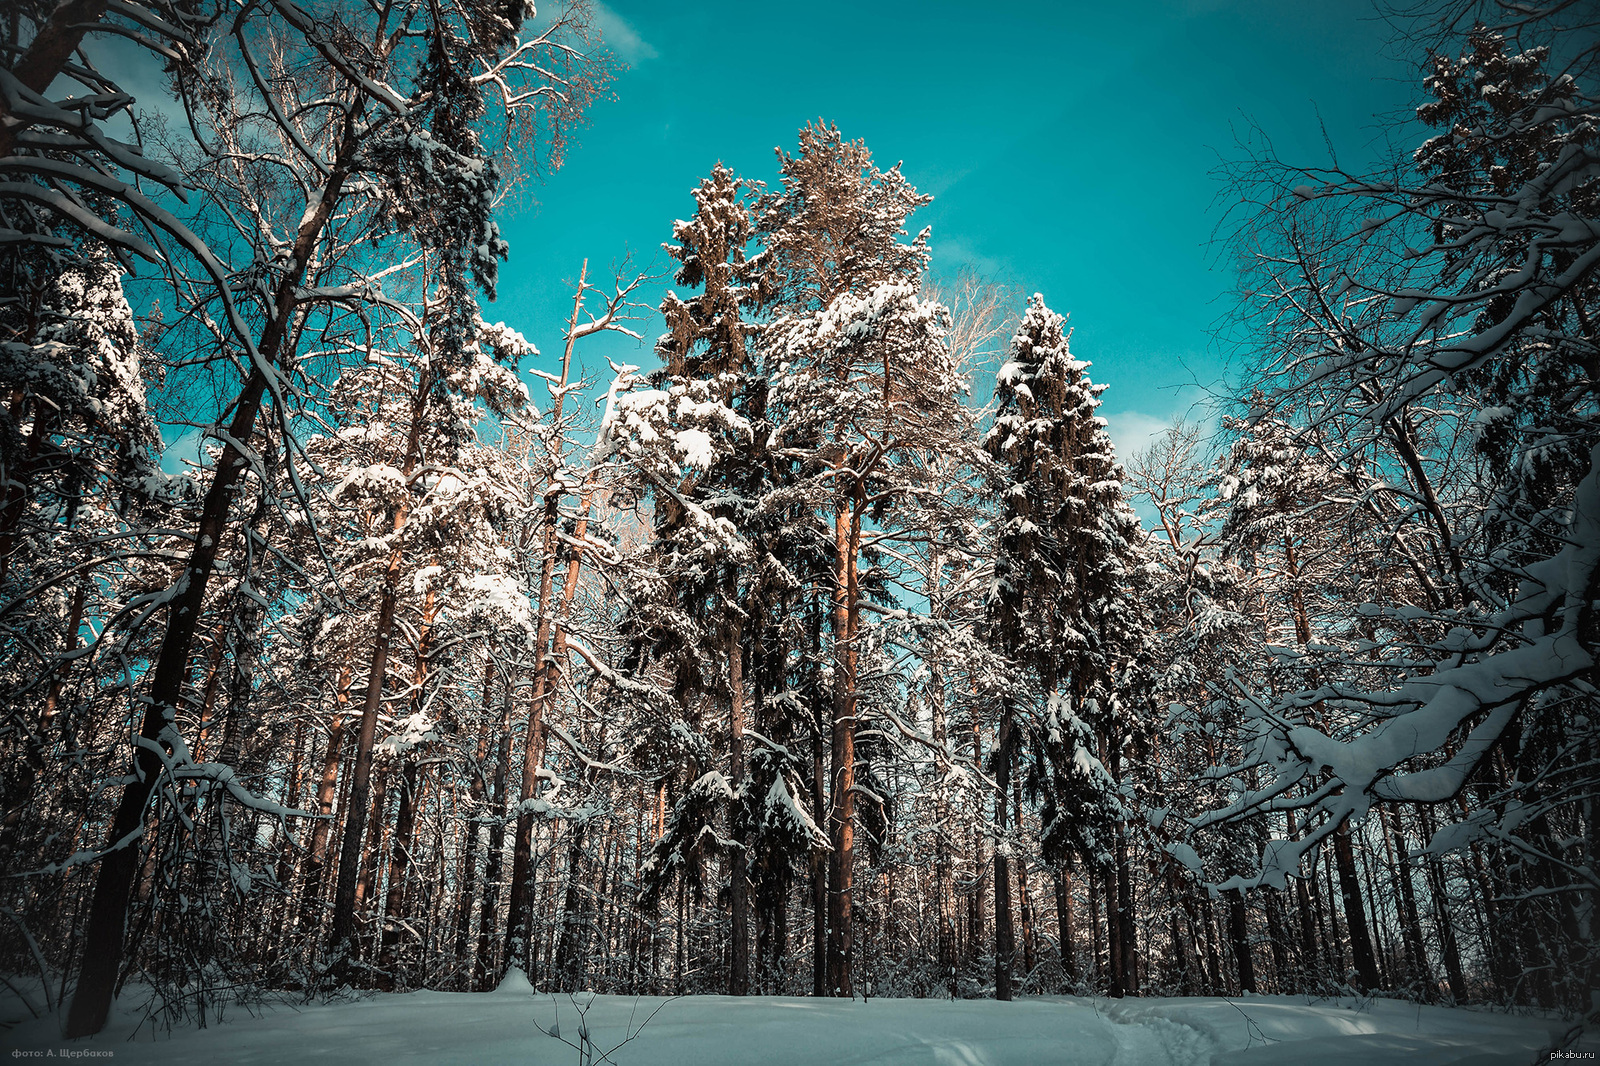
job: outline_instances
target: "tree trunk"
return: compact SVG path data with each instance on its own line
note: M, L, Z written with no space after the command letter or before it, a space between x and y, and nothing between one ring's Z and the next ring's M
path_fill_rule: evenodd
M556 990L567 992L579 992L580 968L580 937L583 920L583 902L581 892L581 881L587 826L585 821L577 821L570 828L567 862L568 867L558 943L554 960Z
M1102 879L1105 907L1109 986L1108 993L1112 998L1120 998L1126 994L1127 988L1124 968L1125 954L1122 949L1122 927L1118 894L1117 866L1114 862L1102 872Z
M1025 854L1017 854L1016 873L1022 932L1023 961L1023 977L1031 973L1037 965L1037 953L1035 937L1034 916L1028 881L1028 866ZM1013 775L1013 811L1017 837L1021 839L1024 825L1021 781Z
M480 807L486 787L484 768L495 732L494 726L488 718L495 668L493 656L486 653L482 701L484 722L472 770L472 779L468 789L469 805L466 819L455 935L455 957L458 962L468 958L472 915L477 875L479 837L482 828ZM472 991L472 966L467 968L466 991Z
M731 811L730 837L735 841L730 856L730 877L731 937L728 994L736 997L749 994L748 861L737 809ZM730 753L731 785L741 795L745 776L744 743L745 721L742 634L737 605L730 603L733 612L729 635L728 664L730 699Z
M1085 881L1090 910L1091 934L1092 974L1095 985L1099 986L1105 975L1102 953L1104 943L1101 922L1100 893L1093 870Z
M1427 874L1434 905L1435 921L1439 936L1441 956L1445 966L1446 977L1452 998L1458 1003L1466 1002L1466 988L1455 927L1449 911L1448 885L1442 861L1435 855L1427 859ZM1432 840L1433 824L1426 807L1418 808L1424 851Z
M387 789L393 770L385 764L378 767L375 783L371 791L372 801L367 823L371 828L360 864L361 873L354 898L354 909L360 913L366 904L375 898L375 889L385 838L386 825L384 816L387 808Z
M52 12L48 20L42 25L24 53L9 69L11 76L35 93L44 94L79 47L86 32L102 18L109 4L106 0L64 0ZM8 121L0 121L0 158L12 154L16 135L23 127ZM0 120L13 119L4 97L0 95Z
M1007 833L1012 754L1013 713L1008 699L1004 704L995 751L996 782L995 803L996 843L994 857L995 936L994 941L995 993L997 1000L1006 1001L1012 1000L1012 974L1015 951L1015 941L1012 921L1009 864L1010 843Z
M974 885L969 899L968 916L968 950L971 963L977 964L986 942L985 929L985 918L988 912L987 886L989 861L985 854L984 835L980 826L975 823L972 828L972 844ZM981 722L975 708L971 718L973 767L982 766L982 737Z
M420 801L418 765L413 756L405 761L402 777L402 791L390 858L382 934L382 967L392 973L396 966L404 899L405 877L410 861L416 809ZM433 635L437 611L436 591L430 587L425 595L421 627L416 646L416 659L410 708L412 716L422 712L429 677Z
M341 671L336 694L337 710L329 728L317 793L317 811L319 818L316 822L301 882L300 922L302 926L314 925L313 936L320 929L322 905L321 887L328 843L333 826L334 801L349 703L348 688L351 677L350 667L346 664Z
M519 800L524 804L536 794L539 768L544 756L544 716L547 702L553 695L554 684L550 666L556 657L550 654L552 629L557 625L557 611L554 599L554 577L557 560L560 502L566 490L560 475L565 459L561 451L564 445L561 423L580 313L586 288L587 262L585 258L568 325L559 382L551 412L552 435L548 460L552 468L544 494L541 536L542 552L539 594L539 617L535 641L534 691L528 717ZM506 931L508 959L526 963L532 944L532 887L529 883L532 860L532 841L535 819L531 813L519 813L515 825L510 902ZM572 574L578 564L574 558Z
M234 488L250 464L240 447L252 437L268 383L261 366L277 364L298 304L297 294L323 228L338 203L354 152L348 136L319 196L301 223L289 259L291 267L278 281L273 310L257 347L258 360L234 402L227 438L202 503L199 524L185 569L167 609L167 624L151 675L151 685L139 736L144 745L135 748L132 780L125 786L108 833L85 932L83 962L62 1036L71 1039L99 1032L105 1025L123 955L126 917L138 865L137 849L132 846L142 832L148 805L164 769L158 750L173 751L177 709L188 677L190 655L219 547L227 531ZM357 111L347 118L347 133L358 119ZM84 11L97 15L93 1L83 4ZM79 6L69 1L56 14Z
M405 762L401 777L401 792L396 824L391 844L382 933L382 952L380 964L388 973L387 982L391 987L396 983L406 871L410 863L417 808L423 783L417 762L412 759Z
M855 486L855 507L842 507L836 512L835 532L838 569L834 607L834 688L832 729L831 798L829 824L832 849L829 855L828 913L828 992L835 996L852 996L853 931L852 927L854 818L855 812L855 685L857 661L856 630L858 611L857 557L859 548L861 486Z
M1117 833L1117 869L1118 941L1122 956L1121 972L1123 994L1135 996L1139 994L1138 946L1128 841L1126 825L1119 825Z
M1334 832L1334 850L1351 947L1361 991L1368 992L1380 987L1380 980L1359 888L1349 826L1345 822Z
M491 937L498 921L498 905L503 859L506 816L506 798L508 771L511 754L511 727L512 703L509 677L502 681L503 708L491 796L491 815L488 845L474 974L475 984L480 991L491 990L490 974L499 974L493 955Z
M1238 985L1241 992L1253 993L1257 990L1252 952L1249 937L1246 909L1242 892L1236 889L1228 892L1229 935L1236 958Z
M827 995L828 891L829 862L825 854L814 849L811 856L811 876L813 932L813 996L820 997ZM826 780L823 750L826 741L819 725L812 748L812 782L814 819L820 824L826 824Z
M1406 959L1406 979L1425 989L1431 988L1433 982L1422 938L1420 918L1416 900L1407 845L1398 810L1392 814L1384 807L1380 805L1379 814L1393 879L1396 883L1401 904L1401 920Z
M340 976L344 967L340 960L351 954L350 941L356 909L356 894L367 824L366 805L369 792L377 718L381 706L398 597L398 586L403 560L402 538L410 507L403 502L392 509L391 522L395 544L390 553L381 590L354 766L351 775L350 803L345 821L330 937L335 976ZM420 456L421 437L432 385L431 362L420 374L413 401L401 476L409 483Z
M1278 994L1284 994L1287 990L1285 983L1289 969L1287 949L1288 935L1286 928L1282 895L1280 890L1273 888L1265 888L1265 909L1273 968L1272 990Z
M1380 983L1380 987L1393 988L1391 943L1385 942L1386 925L1382 917L1380 899L1376 891L1368 849L1363 848L1358 858L1359 871L1366 890L1366 899L1370 901L1372 919L1370 925Z
M1071 870L1064 862L1055 871L1054 882L1058 927L1060 961L1069 989L1076 984L1079 978L1073 922L1071 891Z

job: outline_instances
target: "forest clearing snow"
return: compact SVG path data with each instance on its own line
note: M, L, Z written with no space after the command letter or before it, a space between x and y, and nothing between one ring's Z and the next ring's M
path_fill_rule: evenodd
M1563 1027L1553 1019L1424 1006L1390 1000L1325 1000L1296 997L1093 999L1074 997L1027 997L1016 1001L913 999L838 1000L782 997L659 997L534 995L518 973L491 994L413 992L298 1007L278 1003L249 1014L235 1007L221 1024L157 1034L138 1026L135 1004L124 998L106 1031L90 1041L61 1042L54 1017L25 1021L0 1035L4 1056L16 1061L67 1054L110 1058L118 1065L195 1062L248 1066L298 1062L558 1066L579 1063L579 1052L547 1032L576 1044L585 1025L600 1056L636 1031L639 1035L610 1054L617 1066L783 1066L929 1063L946 1066L1264 1066L1281 1062L1299 1066L1490 1066L1531 1062ZM1579 1045L1581 1056L1594 1058L1600 1041L1592 1035ZM16 1000L7 996L6 1021L15 1021Z

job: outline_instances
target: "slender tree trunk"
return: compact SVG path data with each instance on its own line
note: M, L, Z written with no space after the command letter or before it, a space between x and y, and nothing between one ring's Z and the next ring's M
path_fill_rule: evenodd
M519 800L525 804L537 791L537 774L544 757L544 718L547 701L553 697L553 676L549 664L557 658L550 654L552 629L556 627L558 614L554 600L554 580L557 558L560 503L566 490L560 474L564 463L561 423L573 352L578 332L577 324L586 291L587 259L583 263L566 334L561 373L551 413L552 436L548 460L552 468L544 494L541 536L542 552L539 593L539 617L535 641L534 691L529 711ZM532 864L532 842L535 820L532 813L519 813L515 826L510 901L507 923L508 962L515 959L527 965L532 946L532 886L528 883Z
M9 69L10 76L35 93L44 94L80 46L85 33L100 21L109 5L107 0L62 0L39 29L25 51ZM11 156L16 136L24 126L15 123L4 96L0 96L0 157Z
M1294 910L1299 917L1299 934L1301 938L1301 958L1299 962L1298 988L1284 991L1309 991L1309 979L1318 967L1317 937L1318 925L1310 904L1310 887L1306 883L1314 874L1294 877ZM1288 818L1288 835L1291 840L1299 840L1302 832L1291 814Z
M951 811L946 782L951 764L945 753L951 750L946 704L943 665L935 655L928 659L929 678L926 693L931 715L933 739L938 750L935 767L940 779L935 796L935 853L933 886L936 923L936 959L940 978L948 982L953 995L957 954L957 916L952 854ZM942 621L945 615L942 596L942 562L939 547L936 542L929 549L928 577L925 592L933 616Z
M935 799L935 851L934 890L937 927L936 955L940 978L953 983L956 962L957 918L950 825L951 810L943 781L949 770L948 760L941 754L935 763L941 780ZM930 664L929 694L933 707L933 737L941 751L948 750L949 740L944 702L943 677L937 664Z
M734 846L730 854L730 871L731 943L728 995L741 996L749 994L748 865L744 835L738 828L738 811L732 811ZM731 785L741 796L745 777L744 741L745 723L742 634L737 606L730 604L733 609L729 636L728 663L730 699L730 753ZM729 593L736 593L736 586Z
M554 960L555 986L558 991L572 992L579 991L579 943L583 916L582 911L581 882L587 827L587 822L577 821L570 828L567 860L568 866L560 926L560 933Z
M1071 893L1072 886L1070 866L1064 862L1055 870L1054 883L1058 927L1060 962L1070 991L1080 977L1077 964Z
M1441 956L1446 970L1446 977L1451 996L1458 1004L1466 1001L1466 986L1455 927L1449 911L1448 884L1442 861L1435 855L1428 858L1426 867L1430 890L1433 899L1435 923L1439 934ZM1424 849L1431 843L1433 831L1432 821L1425 807L1418 810Z
M1247 915L1242 892L1236 889L1228 892L1229 933L1236 959L1238 986L1241 992L1253 993L1257 991L1254 965L1248 930Z
M1272 990L1279 995L1287 992L1286 981L1289 968L1287 949L1288 939L1281 891L1273 888L1265 888L1265 909L1270 947L1273 963L1273 975Z
M1377 892L1367 848L1363 848L1359 856L1359 870L1366 889L1366 898L1372 908L1370 925L1381 988L1393 987L1391 943L1385 942L1386 928L1381 907L1381 900Z
M1344 982L1348 972L1345 956L1345 934L1341 927L1335 902L1337 895L1334 882L1334 862L1325 860L1323 864L1323 881L1319 886L1318 902L1319 910L1319 921L1325 914L1326 928L1324 934L1330 964L1340 983Z
M273 310L257 346L258 359L234 403L226 440L201 506L200 519L187 564L167 608L167 624L151 675L150 689L139 735L143 745L135 749L132 780L125 786L108 833L86 926L83 962L63 1033L69 1039L98 1033L105 1025L123 955L126 917L138 865L137 849L132 846L142 831L149 802L165 768L158 750L173 751L176 714L188 677L190 655L219 548L230 525L229 514L236 484L250 464L241 447L252 438L268 382L262 367L281 363L282 347L298 305L298 292L324 227L338 203L355 152L350 133L359 119L359 106L348 115L344 145L319 194L301 222L288 262L292 266L278 282ZM88 0L80 6L71 0L56 13L99 15L105 6ZM69 24L61 28L72 40L63 56L70 53L82 35Z
M472 916L477 876L479 836L482 828L480 807L486 787L484 768L495 732L494 726L488 718L495 668L493 656L486 653L482 700L484 723L477 750L468 792L469 801L463 846L462 866L455 936L455 956L458 961L468 959ZM472 967L467 967L466 990L472 990Z
M1406 976L1408 980L1416 982L1424 989L1430 989L1433 983L1422 938L1420 916L1417 905L1407 845L1398 810L1392 814L1380 804L1379 814L1392 875L1397 887L1401 908L1402 933L1406 956Z
M317 792L316 811L318 815L301 881L300 923L302 927L311 926L313 935L320 929L322 905L321 887L328 843L333 827L334 802L349 702L348 691L351 675L350 667L346 665L341 670L336 696L337 710L330 725Z
M387 972L386 982L391 988L396 983L406 872L410 863L417 808L424 779L419 776L419 766L413 758L405 762L401 776L401 792L394 833L391 842L382 934L382 954L380 964Z
M361 912L368 902L374 899L380 864L379 860L384 848L386 823L385 818L388 796L387 789L393 770L386 764L379 767L371 793L372 801L367 823L373 830L368 836L360 865L361 875L358 881L354 902L355 911ZM357 939L363 939L358 933Z
M414 756L405 761L402 776L402 790L390 857L382 934L382 966L392 974L398 964L397 955L401 926L407 868L410 863L416 810L420 799L418 765ZM421 628L416 647L416 660L410 709L413 716L422 712L429 676L433 634L437 611L436 591L430 587L425 595Z
M829 855L828 914L828 992L835 996L853 996L852 967L854 951L851 907L853 899L853 847L855 804L855 686L857 659L856 628L858 614L857 559L860 537L860 514L857 506L841 507L836 514L837 581L834 608L834 689L832 730L831 799L829 823L832 850ZM854 503L860 504L861 488L857 484Z
M1032 972L1037 964L1034 915L1029 886L1027 858L1024 854L1017 854L1016 868L1022 932L1023 962L1024 977ZM1024 824L1021 780L1013 774L1012 788L1014 821L1018 839L1022 839Z
M988 907L987 889L989 872L989 859L985 852L984 835L980 826L975 823L972 828L972 847L974 884L968 907L968 952L972 963L977 964L986 945L985 924ZM981 721L975 708L971 720L973 766L983 766Z
M1085 880L1090 910L1090 921L1093 980L1097 988L1102 982L1105 975L1104 965L1102 961L1103 939L1101 920L1100 893L1093 870Z
M1357 973L1363 993L1378 988L1381 984L1360 892L1348 823L1340 825L1334 834L1334 851L1339 877L1348 932Z
M498 977L498 968L493 957L491 938L498 921L498 906L503 860L506 813L506 797L508 770L511 754L512 689L510 679L502 677L502 694L503 708L491 797L491 816L488 846L474 975L475 984L480 991L490 989L492 973Z
M813 942L813 996L820 997L827 995L828 891L829 857L814 848L811 854L811 871ZM812 749L812 788L813 818L818 825L827 825L828 798L824 748L827 743L821 708L816 707L812 716L815 734ZM810 643L814 659L821 659L820 607L814 603L810 613Z
M330 938L335 974L342 976L342 959L351 954L351 936L356 915L356 895L367 825L366 806L369 792L377 718L381 706L398 597L398 587L404 557L402 539L409 514L409 506L403 502L392 509L392 531L395 542L388 559L379 600L364 703L357 740L356 759L351 774L351 792L341 848ZM432 387L432 363L421 372L413 399L401 477L409 484L420 456L421 435ZM374 825L374 835L381 829Z
M280 851L275 880L280 894L272 907L276 912L273 927L291 935L293 931L293 888L296 882L295 843L285 821L280 821L277 830ZM291 759L282 804L286 809L299 809L302 769L309 760L307 723L302 719L296 724L294 738L291 744Z
M1010 843L1007 833L1012 754L1013 713L1010 703L1006 699L1000 723L995 755L995 803L996 843L994 855L995 917L995 997L1003 1002L1011 1000L1015 942L1011 908L1011 888L1009 870Z

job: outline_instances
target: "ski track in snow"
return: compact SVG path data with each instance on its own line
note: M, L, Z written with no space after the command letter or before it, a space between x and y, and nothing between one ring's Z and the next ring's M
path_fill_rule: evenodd
M1102 1016L1111 1029L1118 1050L1110 1066L1209 1066L1213 1053L1219 1045L1204 1032L1189 1024L1146 1012L1143 1016L1121 1003L1114 1003L1104 1009Z
M1095 999L1033 996L1005 1004L984 1000L850 1000L774 997L695 996L668 1001L637 1037L612 1055L615 1066L912 1066L1329 1066L1478 1066L1530 1062L1562 1024L1552 1019L1430 1007L1392 1001L1311 1000L1304 997ZM207 1029L181 1028L152 1040L133 996L122 1002L106 1031L90 1042L59 1041L57 1018L30 1020L15 998L1 1001L0 1058L14 1052L111 1051L118 1066L196 1062L243 1066L305 1062L421 1066L497 1064L564 1066L578 1062L578 1053L542 1032L558 1021L563 1037L576 1040L580 1017L572 997L535 995L518 973L499 992L475 995L433 992L371 996L328 1004L266 1006L251 1014L236 1007ZM577 996L600 1051L610 1050L663 1003L660 997ZM1600 1039L1590 1037L1580 1049L1600 1054Z

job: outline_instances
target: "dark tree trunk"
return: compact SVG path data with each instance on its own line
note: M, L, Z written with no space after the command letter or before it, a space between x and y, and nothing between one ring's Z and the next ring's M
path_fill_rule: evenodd
M1028 879L1028 863L1025 855L1018 853L1015 874L1017 880L1021 922L1024 978L1033 971L1037 964L1037 953L1034 914ZM1021 781L1013 774L1012 790L1013 794L1013 815L1018 838L1021 839L1024 826Z
M750 992L749 964L748 893L748 858L737 811L730 811L732 836L735 842L730 854L730 879L731 937L728 985L728 995L743 996ZM728 656L731 737L730 744L731 785L736 790L742 790L745 776L744 751L745 715L744 698L742 630L736 614L730 628Z
M559 937L554 962L556 990L568 992L578 991L582 964L580 946L584 917L581 889L587 822L577 821L570 829L567 862L568 866Z
M230 525L229 514L236 485L250 463L240 448L252 438L266 391L266 375L255 367L234 402L227 439L202 502L199 524L178 590L168 604L166 629L151 673L150 689L139 735L148 746L135 748L132 779L124 788L107 837L85 931L83 962L62 1035L69 1039L98 1033L105 1025L123 955L126 918L138 865L137 849L132 846L142 830L150 800L164 769L158 750L172 751L177 710L189 675L189 660L218 550ZM279 280L273 309L256 350L262 364L277 364L297 306L297 293L318 238L338 202L351 160L349 137L315 204L300 224L289 261L295 266ZM81 5L69 3L56 12L92 22L105 9L91 0ZM82 31L63 25L63 58L75 48ZM46 68L56 53L37 39L24 58L38 50ZM347 135L358 116L353 111L345 124ZM50 73L39 92L55 77Z
M472 777L468 792L469 803L465 827L455 934L455 957L458 963L468 959L474 898L476 889L479 838L481 829L480 807L487 784L484 769L495 730L488 718L495 668L493 655L486 655L482 697L484 723L472 769ZM466 990L472 991L472 966L467 966Z
M418 766L414 758L407 760L402 771L402 789L395 831L391 848L381 941L381 964L391 975L398 964L397 954L401 931L406 873L410 863L416 810L420 800ZM424 707L429 675L434 626L437 614L436 591L430 587L425 595L421 631L418 637L410 709L413 715L419 714Z
M1118 880L1116 864L1112 864L1101 873L1105 906L1109 982L1108 993L1113 999L1126 995L1127 987L1125 981L1124 962L1125 958L1121 941L1122 930L1118 897Z
M1060 949L1060 962L1069 987L1075 985L1079 978L1076 954L1071 895L1071 874L1069 865L1063 863L1055 872L1054 882Z
M1272 990L1280 995L1287 991L1286 982L1289 966L1287 949L1288 939L1282 895L1280 890L1273 888L1265 888L1265 911L1273 965L1273 975Z
M1011 708L1008 701L1002 714L995 754L995 776L996 780L995 817L997 839L994 856L994 889L995 909L994 974L996 998L1003 1001L1011 1000L1015 944L1011 904L1011 889L1009 865L1010 842L1007 838L1012 752L1011 738L1013 729Z
M322 887L328 844L334 825L333 812L348 709L349 668L345 666L339 679L336 698L338 708L330 725L317 792L316 811L320 816L315 825L301 881L300 923L303 928L309 926L313 938L320 929L323 908Z
M1117 848L1117 887L1119 944L1122 955L1121 974L1124 994L1137 996L1139 992L1139 976L1137 950L1137 933L1126 825L1118 827Z
M511 717L512 711L511 688L509 681L504 681L502 697L503 707L492 789L487 854L475 965L474 980L478 990L489 990L492 986L491 975L499 976L491 939L498 922L499 893L502 875L506 813L506 798L508 771L511 753Z
M107 0L63 0L39 29L26 50L9 69L11 76L36 94L44 94L79 47L86 32L100 21L109 5ZM0 158L11 155L20 126L14 126L11 121L0 121ZM4 98L0 98L0 119L12 119Z
M1249 936L1246 910L1242 892L1236 889L1228 893L1229 934L1236 960L1239 991L1253 993L1257 990L1254 966Z
M811 858L811 883L813 931L813 996L820 997L827 995L828 891L828 864L825 854L814 849ZM819 825L826 824L826 779L823 750L825 741L820 726L814 738L812 768L813 816Z
M1431 989L1433 982L1421 933L1421 925L1412 876L1412 868L1406 840L1398 811L1392 813L1380 806L1379 812L1385 832L1386 847L1390 849L1389 859L1401 904L1402 929L1406 955L1407 980L1415 982L1423 989Z
M1356 969L1363 993L1378 988L1381 984L1360 892L1353 849L1348 824L1343 824L1334 832L1334 848L1346 920Z
M1086 891L1090 910L1090 920L1092 967L1092 976L1095 986L1099 987L1105 979L1105 965L1102 960L1104 945L1101 918L1100 886L1097 882L1095 872L1091 870L1085 880Z
M394 833L391 842L382 934L382 953L381 964L388 973L386 983L392 984L397 977L406 874L410 864L417 808L423 783L416 760L407 760L403 768L401 778L401 792Z

